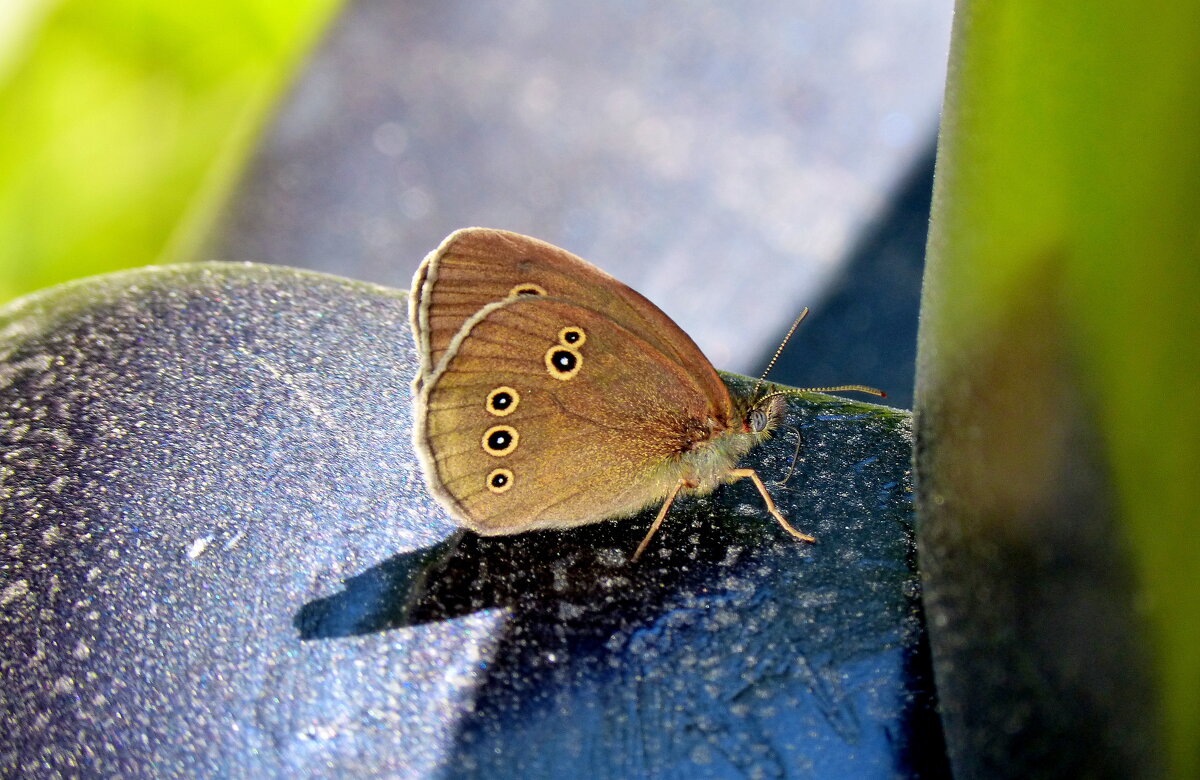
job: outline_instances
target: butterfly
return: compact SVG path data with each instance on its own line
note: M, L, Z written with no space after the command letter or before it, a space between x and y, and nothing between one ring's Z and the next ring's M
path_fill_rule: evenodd
M757 487L770 514L794 537L811 543L816 539L794 528L779 511L756 471L736 466L741 458L770 435L783 419L786 392L732 393L691 338L648 299L579 257L538 239L496 229L468 228L451 233L418 267L410 293L410 320L421 363L412 384L415 401L414 443L429 489L458 524L483 535L515 534L536 529L567 528L633 515L658 502L662 506L633 558L641 556L679 494L706 495L725 483L747 478ZM818 390L856 390L883 395L871 388L854 385Z

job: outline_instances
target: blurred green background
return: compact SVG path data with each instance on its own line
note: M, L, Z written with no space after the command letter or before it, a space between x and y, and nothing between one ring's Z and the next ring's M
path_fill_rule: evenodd
M81 276L189 257L235 180L276 100L340 4L334 0L213 0L202 7L151 0L5 0L0 15L0 128L0 303L22 294Z
M976 539L984 552L1016 546L1031 536L1014 518L1039 515L1035 506L983 517L980 509L1022 481L1027 463L1052 462L1076 415L1086 419L1085 440L1046 482L1061 496L1093 458L1106 467L1097 491L1113 492L1112 524L1129 554L1138 591L1132 600L1148 628L1164 721L1165 766L1171 777L1200 777L1200 526L1195 494L1200 470L1200 408L1193 401L1200 388L1200 78L1200 5L1191 0L1177 2L1068 4L958 0L923 294L916 413L934 416L945 440L923 444L950 448L934 480L957 468L984 487L959 504L960 537ZM1077 549L1054 546L1054 523L1071 523L1070 512L1042 514L1045 558L1069 566ZM1048 387L1061 404L1036 423ZM1108 527L1109 517L1089 517L1096 537ZM1043 640L1066 623L1041 628ZM1013 326L1013 320L1039 323L1037 328ZM1009 571L1008 580L1032 575ZM945 554L963 560L962 548Z

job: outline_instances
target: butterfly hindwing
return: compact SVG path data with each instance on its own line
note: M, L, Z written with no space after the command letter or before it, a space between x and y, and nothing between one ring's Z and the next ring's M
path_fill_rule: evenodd
M460 523L483 534L514 533L534 528L571 526L630 514L665 496L677 481L679 457L713 424L727 425L726 412L710 402L705 387L668 356L608 316L572 302L535 295L489 304L472 316L447 345L445 360L424 384L415 441L432 486Z

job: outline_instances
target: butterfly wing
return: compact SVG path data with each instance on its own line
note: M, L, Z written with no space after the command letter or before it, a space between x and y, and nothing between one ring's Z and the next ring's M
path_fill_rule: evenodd
M425 259L415 275L410 296L410 318L423 360L414 386L418 388L436 369L462 325L485 305L524 292L560 298L605 314L654 348L660 354L685 370L713 403L726 409L729 405L728 391L700 349L665 313L640 294L579 257L543 241L507 231L482 228L468 228L454 232Z
M431 487L460 524L484 534L515 533L536 528L565 527L628 515L665 496L678 480L680 456L729 424L725 411L714 407L700 381L658 349L605 314L556 298L523 296L487 305L469 319L448 345L441 367L426 381L421 397L414 440Z

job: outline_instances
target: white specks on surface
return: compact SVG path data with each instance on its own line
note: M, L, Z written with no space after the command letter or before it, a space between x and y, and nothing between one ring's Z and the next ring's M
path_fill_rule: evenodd
M558 611L559 617L566 620L578 619L587 613L587 607L566 602L559 603Z
M44 529L41 535L41 540L43 545L48 547L52 546L57 542L63 538L62 531L58 525L50 525Z
M194 560L204 553L207 548L216 537L211 534L206 536L195 539L187 548L186 555L190 560Z
M345 424L331 415L301 383L299 377L265 357L242 347L238 347L237 352L249 358L283 384L296 396L301 406L311 414L313 418L322 422L342 446L351 448L355 445L344 436Z
M317 720L308 724L298 735L303 739L324 742L333 740L353 725L346 713L342 712L332 719L323 721Z
M553 590L560 592L565 591L569 586L569 573L568 562L565 560L558 560L552 564L551 569L553 576Z
M224 543L224 550L229 550L236 546L246 535L245 529L241 529Z
M618 548L602 548L596 552L597 563L607 567L617 567L625 565L628 561L628 554L624 551Z
M56 428L41 428L38 432L38 438L51 443L62 449L68 449L74 445L74 441L66 431Z
M14 363L0 362L0 389L5 388L12 384L18 376L48 372L54 360L54 356L46 354L29 357ZM6 343L9 329L5 329Z
M608 591L620 590L630 586L631 582L628 577L620 576L603 576L599 578L598 583L601 588Z
M720 564L723 567L729 567L735 565L740 558L745 549L742 545L732 544L725 549L725 554Z
M21 579L7 585L3 590L0 590L0 606L7 605L16 600L26 595L30 591L28 579Z
M81 660L85 660L91 656L91 648L84 639L80 638L77 642L72 651L72 655L77 659Z
M689 756L691 761L696 764L703 765L711 764L713 760L712 749L707 745L702 743L694 746Z

